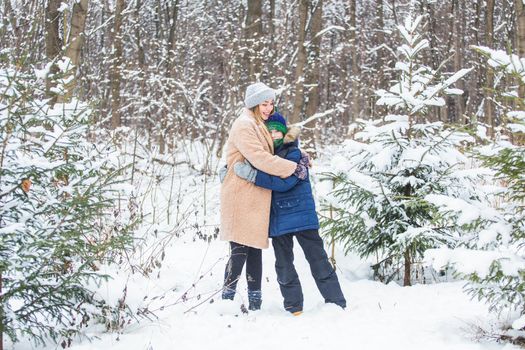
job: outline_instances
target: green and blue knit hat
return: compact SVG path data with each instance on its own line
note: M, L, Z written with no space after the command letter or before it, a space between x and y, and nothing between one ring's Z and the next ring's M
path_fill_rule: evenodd
M265 123L268 130L275 130L279 131L283 133L285 136L288 130L288 129L286 125L286 121L284 117L280 114L276 112L269 117Z

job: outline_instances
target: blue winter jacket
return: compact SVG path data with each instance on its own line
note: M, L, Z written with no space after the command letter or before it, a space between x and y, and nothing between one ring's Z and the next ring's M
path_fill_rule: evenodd
M258 169L256 178L255 185L272 190L272 195L270 219L270 237L274 237L306 230L319 229L319 223L316 211L310 182L308 177L304 180L300 180L294 175L284 179L277 176L273 176L259 170ZM294 137L290 140L290 131L286 136L284 144L275 150L275 154L281 157L298 163L301 157L300 151L298 147L298 140Z

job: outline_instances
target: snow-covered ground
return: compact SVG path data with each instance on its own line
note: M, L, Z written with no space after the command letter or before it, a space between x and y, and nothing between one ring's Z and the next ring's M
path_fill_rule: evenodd
M246 282L242 278L238 287L239 292L233 302L220 300L220 290L228 249L227 243L214 239L208 240L197 237L212 235L219 222L219 185L217 177L204 178L188 167L179 166L177 172L167 176L159 184L143 183L143 187L150 189L143 203L148 221L155 217L156 225L142 232L152 241L143 250L141 257L159 253L164 246L164 258L148 277L122 269L107 270L114 280L98 288L99 293L115 304L125 294L125 301L134 311L148 307L148 318L129 319L130 323L119 333L105 333L103 325L95 325L85 330L85 334L95 339L77 339L70 349L75 350L99 349L147 350L182 349L223 349L242 348L254 350L291 348L306 349L393 349L414 350L447 349L470 350L519 349L515 346L500 344L479 338L475 329L479 327L490 330L497 321L483 303L473 300L462 291L463 281L404 287L391 283L387 285L372 280L367 264L354 256L345 256L340 249L336 250L339 279L348 302L348 308L343 310L334 305L324 304L312 278L300 247L296 247L296 266L302 283L305 300L304 314L296 317L284 311L274 269L273 251L271 247L263 252L263 303L261 311L244 313L240 305L246 302ZM16 350L41 349L26 341L11 347ZM168 224L168 201L172 207ZM47 349L61 348L60 345L49 345ZM153 202L156 207L154 216L152 210ZM150 234L153 229L157 230L157 235ZM173 197L168 193L181 193Z
M344 267L340 274L343 289L350 305L345 311L334 305L324 305L300 253L297 257L305 298L305 313L297 318L282 310L281 299L274 273L272 251L268 250L264 255L264 300L262 310L257 312L242 313L240 307L246 292L243 283L240 287L241 293L234 302L226 302L213 297L214 303L207 302L188 312L198 301L194 299L165 309L154 322L144 322L130 327L121 335L103 335L101 340L74 346L74 350L87 349L229 349L242 346L249 349L290 348L317 349L321 348L384 349L511 349L514 347L475 342L471 326L487 327L491 319L484 305L469 300L461 290L462 282L415 286L406 288L393 284L386 285L365 279L353 279L349 268ZM153 283L146 288L163 288L159 285L180 285L182 290L190 286L199 274L199 259L203 257L207 249L204 243L178 245L171 253L181 258L158 284ZM204 293L217 290L221 280L222 263L213 268L213 274L202 279L195 291ZM214 242L209 246L207 267L226 254L225 243Z
M178 242L169 250L166 268L160 278L144 284L142 279L128 283L128 293L134 295L154 293L163 290L178 288L160 304L167 305L175 301L189 288L188 301L169 306L157 313L159 319L151 322L144 320L127 328L123 334L96 334L102 339L75 345L70 349L123 349L229 349L239 347L257 350L285 348L317 349L321 348L384 349L456 349L460 350L479 349L514 349L511 345L504 346L493 343L477 342L473 330L476 325L489 329L492 318L483 304L471 300L462 291L462 282L447 283L401 287L394 283L388 285L362 278L355 278L352 265L345 259L340 259L341 268L339 275L349 306L345 311L336 306L324 304L308 271L307 265L301 251L297 251L297 265L303 287L305 299L305 313L296 318L281 308L281 299L273 268L272 248L264 252L264 298L262 310L255 312L243 313L240 307L246 297L246 289L244 281L239 286L240 294L233 302L219 300L218 294L212 297L214 303L205 300L219 289L224 261L227 251L225 242L214 241L209 245L203 242ZM193 290L191 286L202 273L206 273ZM200 294L201 300L195 299ZM204 301L202 305L194 307Z

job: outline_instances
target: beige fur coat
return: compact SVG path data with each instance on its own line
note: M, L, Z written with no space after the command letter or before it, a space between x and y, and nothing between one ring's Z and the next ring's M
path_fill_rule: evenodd
M234 121L226 144L226 161L228 170L221 187L221 223L220 236L222 240L230 241L257 248L268 248L269 221L271 202L271 190L261 188L235 175L233 165L237 162L241 162L247 159L255 168L276 176L287 177L293 174L296 168L296 163L273 155L273 141L265 125L257 122L253 113L248 109L244 109L241 115Z

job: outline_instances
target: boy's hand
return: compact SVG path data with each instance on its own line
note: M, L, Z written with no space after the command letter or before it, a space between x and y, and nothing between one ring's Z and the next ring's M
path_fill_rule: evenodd
M299 163L300 164L306 167L311 168L312 166L311 158L310 158L309 154L301 150L301 157Z
M295 171L293 174L301 180L305 180L308 176L308 171L306 166L302 164L298 163Z

